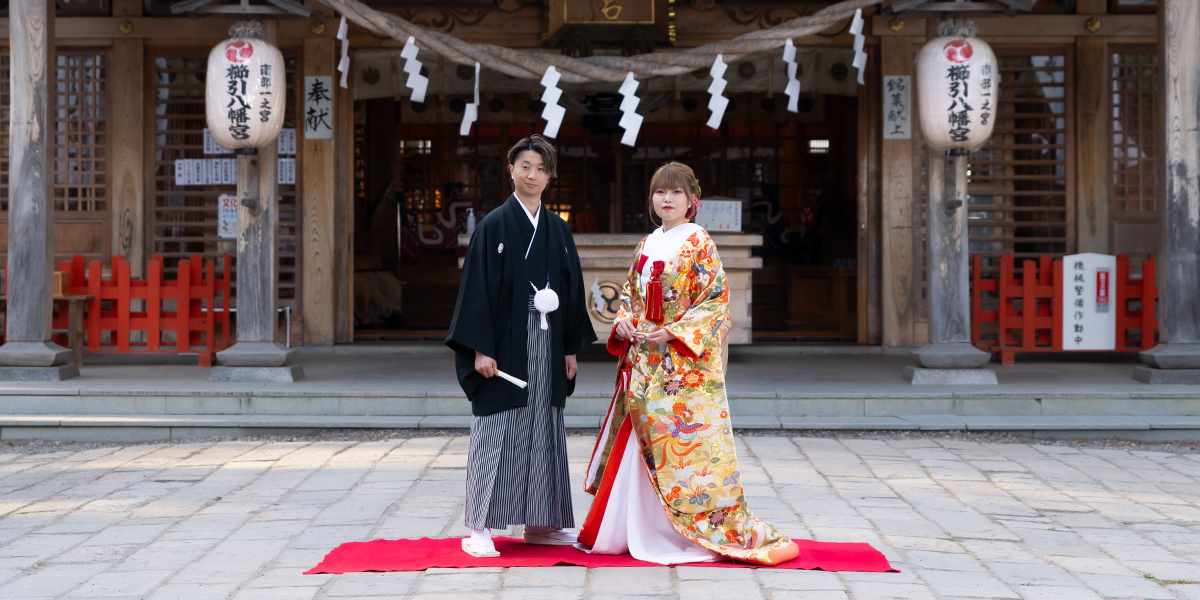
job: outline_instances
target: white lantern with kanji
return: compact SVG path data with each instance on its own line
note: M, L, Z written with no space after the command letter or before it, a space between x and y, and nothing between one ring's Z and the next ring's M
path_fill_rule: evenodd
M286 102L286 74L282 55L274 45L263 39L261 25L256 22L240 22L230 28L231 39L220 42L210 52L206 77L206 120L211 134L223 148L241 153L275 143L283 124Z
M974 151L986 144L992 133L998 108L1000 75L996 56L987 43L976 37L974 23L946 21L938 26L938 36L923 47L916 60L918 101L921 129L929 146L940 151Z

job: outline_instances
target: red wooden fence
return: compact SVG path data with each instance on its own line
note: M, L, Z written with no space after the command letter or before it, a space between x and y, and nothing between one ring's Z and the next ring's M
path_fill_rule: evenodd
M1038 261L1024 260L1021 279L1015 277L1015 259L1010 253L1001 257L999 278L983 278L981 255L975 255L972 260L971 333L973 344L982 350L1000 353L1002 364L1014 365L1016 352L1063 352L1062 309L1062 262L1043 255ZM1142 279L1130 279L1129 274L1129 256L1119 254L1117 261L1114 300L1116 311L1116 352L1133 352L1150 349L1155 345L1158 321L1154 314L1158 292L1155 282L1156 265L1153 255L1142 262ZM996 310L984 310L985 300L996 303ZM993 332L997 338L989 339Z
M113 257L110 279L102 278L102 261L94 260L85 268L83 255L75 255L72 261L61 261L60 270L67 273L71 294L91 294L85 318L87 353L198 353L200 366L211 366L215 352L231 346L230 312L230 258L227 253L222 259L222 278L215 278L213 261L204 261L197 256L179 261L176 280L164 280L161 256L154 255L148 263L146 280L133 280L130 276L130 263L119 255Z

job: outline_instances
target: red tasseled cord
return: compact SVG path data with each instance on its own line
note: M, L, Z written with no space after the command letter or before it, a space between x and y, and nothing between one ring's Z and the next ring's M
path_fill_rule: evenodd
M663 310L663 293L662 284L660 278L665 267L665 261L655 261L652 266L652 271L650 280L647 285L646 298L646 319L656 323L660 324L664 321Z

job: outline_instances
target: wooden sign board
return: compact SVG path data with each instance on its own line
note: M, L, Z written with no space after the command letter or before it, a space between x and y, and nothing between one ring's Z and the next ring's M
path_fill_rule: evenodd
M1115 290L1116 256L1091 253L1063 256L1062 283L1062 346L1064 351L1085 350L1114 350L1116 346L1116 311Z
M673 18L668 8L668 0L549 0L547 41L553 43L559 41L572 29L578 29L594 41L615 42L623 40L633 28L643 28L657 41L668 42Z

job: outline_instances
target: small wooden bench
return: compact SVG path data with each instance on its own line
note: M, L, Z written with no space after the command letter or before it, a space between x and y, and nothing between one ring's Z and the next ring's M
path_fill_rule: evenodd
M67 315L65 322L67 328L53 328L50 334L66 334L68 342L68 346L73 352L73 363L81 366L84 345L85 323L84 315L87 304L91 299L92 295L62 295L52 297L55 312L66 309ZM0 304L4 304L6 309L7 296L0 296ZM54 321L63 322L60 318Z

